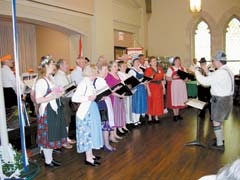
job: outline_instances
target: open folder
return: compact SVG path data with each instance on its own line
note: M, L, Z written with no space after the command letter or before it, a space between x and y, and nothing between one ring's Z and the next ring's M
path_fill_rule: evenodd
M130 77L124 80L124 84L126 85L131 89L135 87L139 84L141 83L136 77L132 76L130 76Z
M133 95L133 94L130 88L125 84L121 82L121 83L116 84L116 85L111 88L113 92L118 94L121 95L129 96Z
M100 101L103 97L110 96L108 95L112 94L112 90L108 87L105 87L97 91L96 99L95 100L96 102Z
M151 81L153 78L146 76L144 76L141 81L143 83Z
M65 91L64 96L66 97L72 94L76 91L77 86L75 82L75 81L72 82L68 84L69 85L64 86L64 93Z
M185 80L187 78L190 80L194 80L195 78L195 76L194 75L181 70L178 70L177 73L179 77L183 80Z

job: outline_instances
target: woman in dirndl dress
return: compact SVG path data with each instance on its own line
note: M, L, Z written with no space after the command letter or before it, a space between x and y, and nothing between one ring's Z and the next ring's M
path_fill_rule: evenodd
M52 74L55 72L55 63L51 56L43 56L41 59L41 65L40 63L41 69L38 78L35 85L35 93L36 103L39 104L39 112L37 121L38 125L37 134L37 142L40 147L43 151L44 156L45 160L45 167L51 167L59 166L62 164L54 159L53 158L53 149L61 148L63 144L67 142L67 138L66 125L63 112L63 107L61 103L60 98L63 94L63 89L55 85Z
M124 102L125 95L120 95L116 93L112 93L110 96L112 103L114 115L114 130L111 134L110 136L110 140L113 142L118 142L117 138L118 139L121 139L121 137L117 134L121 135L126 134L123 132L118 132L118 134L117 133L117 129L120 128L124 127L126 124L126 112ZM110 88L122 82L118 74L118 66L117 62L111 61L109 64L109 71L110 71L105 78L106 81Z
M76 113L76 132L77 148L77 152L80 153L85 152L86 157L85 162L86 165L95 166L101 165L98 161L101 157L93 155L93 149L99 149L103 147L103 142L101 126L101 120L98 107L95 101L96 95L96 91L93 85L93 81L96 79L97 69L95 65L89 65L88 71L83 71L83 76L84 76L83 80L79 83L75 92L72 97L72 102L80 103L79 107Z
M141 124L140 119L140 117L144 118L147 111L147 93L146 84L148 83L140 83L140 84L136 86L135 92L132 96L132 119L135 126L137 126ZM140 80L144 77L144 74L140 66L139 58L136 58L132 60L133 66L128 73L131 76L133 76Z
M187 78L184 80L183 80L178 76L177 71L179 70L186 71L186 69L182 66L181 65L181 60L178 56L173 59L172 66L168 68L166 75L167 85L167 106L168 108L173 110L174 117L173 118L174 121L182 120L183 118L180 116L179 111L179 110L184 108L186 107L185 103L187 100L187 91L186 84Z
M102 129L104 145L103 148L106 151L111 152L116 150L116 148L111 145L110 142L110 135L113 130L114 122L114 116L112 104L111 100L109 96L105 96L97 102L100 113L102 125ZM97 92L99 92L104 89L110 89L104 78L105 78L108 73L108 64L106 63L98 63L97 65L98 73L97 77L93 83L95 88Z

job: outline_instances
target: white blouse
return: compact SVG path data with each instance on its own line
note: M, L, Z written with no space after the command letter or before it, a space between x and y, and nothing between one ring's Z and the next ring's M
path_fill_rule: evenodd
M46 78L40 78L42 79L38 79L35 86L35 99L40 98L45 96L47 97L52 95L50 94L46 95L48 88L48 84L49 86L49 88L52 89L56 86L53 82L54 81L50 81ZM56 101L56 99L54 99L48 102L41 103L39 108L39 112L40 116L42 116L48 103L50 103L51 106L53 110L57 113L57 109L58 107Z
M89 96L97 94L96 93L96 91L93 85L93 81L88 77L84 77L82 81L78 84L77 88L72 97L72 102L81 103L77 111L76 116L80 118L81 119L83 119L88 111L88 110L90 106L91 102L88 98Z

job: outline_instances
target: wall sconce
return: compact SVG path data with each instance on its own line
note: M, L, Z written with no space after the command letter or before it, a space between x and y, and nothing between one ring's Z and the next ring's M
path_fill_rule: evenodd
M196 12L200 12L201 10L201 0L190 0L190 8L191 12L196 13Z
M124 32L118 32L118 40L121 40L119 41L124 40Z

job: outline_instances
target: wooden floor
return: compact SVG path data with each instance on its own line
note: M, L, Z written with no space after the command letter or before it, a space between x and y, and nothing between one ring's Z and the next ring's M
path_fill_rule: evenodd
M196 180L204 175L216 173L219 168L232 161L238 158L240 154L240 107L234 107L228 121L225 122L225 152L221 152L197 146L186 146L183 144L196 139L196 119L197 110L192 108L185 109L181 113L185 120L177 122L172 121L171 113L162 118L160 124L146 125L132 130L132 132L128 133L120 143L114 144L117 148L117 152L108 152L101 150L95 150L94 153L102 157L100 166L96 167L91 167L84 164L85 157L84 154L78 154L75 147L71 150L65 150L60 154L54 153L54 158L62 162L62 166L54 169L45 168L44 164L39 155L33 157L41 166L40 173L33 179L40 180L127 180ZM206 119L201 121L201 142L206 144L210 143L214 136L211 125L207 114Z

